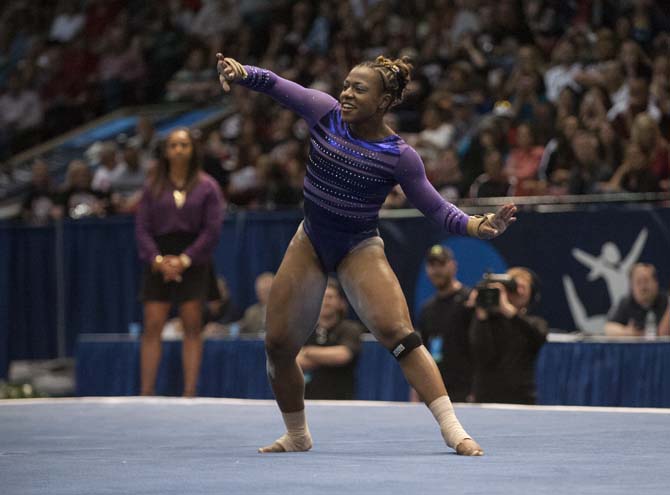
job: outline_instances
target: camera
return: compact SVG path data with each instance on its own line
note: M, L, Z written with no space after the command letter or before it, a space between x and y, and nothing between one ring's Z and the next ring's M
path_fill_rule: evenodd
M510 275L504 274L491 274L489 273L484 275L483 279L476 286L477 291L476 306L487 310L495 308L499 306L500 294L500 290L496 287L490 286L497 283L502 284L509 293L514 293L517 289L516 281Z

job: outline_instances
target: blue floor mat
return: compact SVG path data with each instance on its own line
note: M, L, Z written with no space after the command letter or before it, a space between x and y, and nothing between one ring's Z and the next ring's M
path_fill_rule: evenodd
M309 453L261 455L255 449L272 441L284 432L276 405L272 402L216 399L176 399L104 398L36 401L0 401L0 491L3 495L44 494L243 494L260 493L361 495L366 494L450 493L469 494L667 494L670 478L667 461L670 456L670 410L608 410L593 408L508 408L457 406L457 412L466 429L481 443L487 454L480 458L461 458L445 447L429 410L422 405L383 403L307 403L308 418L315 444Z

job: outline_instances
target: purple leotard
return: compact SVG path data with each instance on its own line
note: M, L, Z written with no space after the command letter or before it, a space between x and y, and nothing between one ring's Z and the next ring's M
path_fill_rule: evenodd
M400 184L409 201L425 215L450 232L465 236L468 215L444 200L427 180L423 163L417 152L396 134L379 141L367 141L353 137L348 126L342 119L339 102L328 94L301 86L278 76L270 71L251 66L244 66L249 75L238 83L244 87L267 94L305 119L310 128L310 149L304 185L304 227L326 271L334 271L339 263L353 247L367 238L377 235L379 211L388 193L396 184Z

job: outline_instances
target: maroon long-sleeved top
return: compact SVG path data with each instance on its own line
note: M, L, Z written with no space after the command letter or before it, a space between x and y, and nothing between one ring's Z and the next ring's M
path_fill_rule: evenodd
M212 257L213 251L219 239L222 225L224 202L218 184L206 174L200 172L197 184L187 193L186 200L182 208L177 208L174 200L172 187L167 187L157 197L152 191L149 185L145 186L136 216L136 223L135 227L139 256L142 261L151 263L156 256L161 254L155 240L156 236L174 233L186 233L197 234L196 239L183 252L192 259L193 264L201 264L206 262Z

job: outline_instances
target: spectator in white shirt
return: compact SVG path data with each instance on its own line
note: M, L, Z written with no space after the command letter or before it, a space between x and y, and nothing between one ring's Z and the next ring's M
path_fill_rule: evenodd
M61 0L58 7L58 13L51 24L49 38L52 40L64 43L71 41L81 30L84 25L85 19L83 12L77 8L77 2L73 0Z
M94 175L91 186L94 191L110 192L111 186L115 182L116 178L122 174L124 167L118 162L117 155L117 147L115 143L109 141L102 144L99 156L99 165Z
M15 72L9 75L7 81L7 90L0 98L0 158L28 146L37 136L35 130L43 123L43 106L37 92L24 86L21 81L19 74Z
M581 65L576 61L575 48L573 44L570 40L565 39L559 43L553 51L552 56L554 60L554 65L546 71L544 78L547 99L553 103L557 101L560 93L566 86L576 91L580 91L580 86L575 81L575 77L581 70Z

